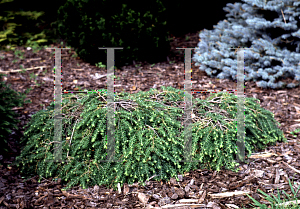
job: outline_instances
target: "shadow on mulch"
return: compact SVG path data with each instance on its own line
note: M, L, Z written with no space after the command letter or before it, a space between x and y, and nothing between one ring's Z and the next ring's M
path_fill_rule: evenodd
M0 51L0 70L6 74L2 79L16 91L23 92L28 88L32 88L26 99L30 99L32 103L26 104L22 108L13 108L20 116L19 131L14 130L9 139L13 152L6 154L1 161L0 178L0 208L60 208L64 207L83 208L141 208L145 207L182 208L230 208L231 204L241 207L254 203L247 197L246 193L262 203L267 203L258 192L258 188L268 194L277 194L277 188L291 194L288 179L294 179L294 182L300 182L299 161L300 152L299 139L300 134L294 136L289 133L300 127L300 88L275 90L258 88L253 81L245 82L245 96L259 99L262 107L271 111L277 121L281 124L280 128L288 139L288 143L280 143L265 150L266 153L261 153L249 158L250 164L241 164L241 171L237 173L226 170L218 172L203 170L192 171L185 175L179 183L172 179L167 182L149 181L145 187L138 185L124 185L120 192L110 190L103 186L96 186L83 190L78 186L66 191L62 191L63 186L60 181L54 183L51 178L38 183L37 175L24 183L17 168L8 166L19 153L22 145L18 144L19 139L23 136L24 126L36 112L46 107L54 100L54 90L53 86L54 76L53 70L55 57L53 49L43 49L35 53L23 47L16 47L24 56L8 52ZM115 69L115 92L124 91L134 93L164 86L170 86L184 90L184 50L176 50L176 47L195 48L200 40L197 32L181 37L175 37L171 45L172 49L165 62L152 65L148 63L138 63L120 69ZM106 88L106 69L97 67L84 62L79 57L75 58L75 51L71 50L62 50L62 89L77 91L81 89L96 90ZM236 89L236 82L228 79L221 80L209 77L192 63L192 78L193 88L221 90ZM204 99L210 95L202 93L193 96ZM12 72L21 68L25 68L25 72ZM54 43L51 47L66 47ZM295 183L295 190L300 186ZM219 197L216 193L222 193Z

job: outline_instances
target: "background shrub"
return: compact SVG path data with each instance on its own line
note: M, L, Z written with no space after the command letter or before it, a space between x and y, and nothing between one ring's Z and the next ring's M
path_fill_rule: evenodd
M236 48L248 48L244 50L245 81L252 79L257 82L258 87L275 89L288 87L293 88L299 86L300 76L300 68L299 64L300 56L300 36L299 32L300 22L300 11L299 7L300 3L292 0L278 1L266 1L262 0L258 1L246 0L242 1L246 3L242 3L228 4L223 10L228 12L227 19L219 22L212 31L205 30L199 33L200 41L193 57L196 66L200 66L200 70L205 71L209 76L221 79L226 78L236 80L237 72L237 57ZM296 81L287 84L279 80L290 77Z
M28 46L35 44L37 45L42 43L47 42L45 33L40 31L36 26L38 18L43 15L44 12L28 11L19 11L15 8L12 8L14 4L14 0L1 0L0 3L0 33L0 45L3 50L7 45L10 45L12 50L17 46L27 45Z
M132 64L132 60L139 61L146 61L150 63L157 62L165 60L170 51L170 43L168 39L168 31L166 27L166 21L163 17L163 13L166 9L160 0L153 0L145 2L141 1L130 1L125 4L120 1L106 1L88 0L82 1L68 0L58 11L58 19L56 23L60 36L67 41L68 45L74 47L78 55L84 60L94 65L99 62L106 63L106 50L99 50L98 47L124 47L124 50L115 50L115 65L117 66Z

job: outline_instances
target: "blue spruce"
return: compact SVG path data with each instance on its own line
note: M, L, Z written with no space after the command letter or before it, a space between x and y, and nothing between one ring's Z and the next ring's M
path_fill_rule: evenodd
M300 31L299 27L300 19L300 1L290 0L241 0L246 3L227 3L223 10L230 13L226 14L227 20L220 21L212 31L204 30L199 33L200 41L192 59L201 71L205 71L209 76L224 79L224 78L236 80L237 70L237 56L236 49L229 48L252 48L250 49L244 49L244 57L245 81L252 79L257 82L257 87L274 89L285 88L293 88L299 86L300 76ZM277 80L289 77L297 82L287 84Z

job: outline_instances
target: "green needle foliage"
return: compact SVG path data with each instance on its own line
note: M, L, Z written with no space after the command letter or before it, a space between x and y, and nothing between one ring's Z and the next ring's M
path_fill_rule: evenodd
M120 161L105 162L107 155L107 104L106 97L107 93L103 91L92 94L63 95L62 105L63 123L61 146L62 152L62 162L54 162L53 150L58 142L54 141L54 103L35 114L29 124L22 140L26 144L21 153L14 164L21 167L21 172L26 175L38 174L41 178L56 177L67 183L67 189L79 184L84 188L95 185L106 185L111 188L117 189L117 184L143 182L156 174L155 180L165 180L193 169L206 168L220 171L224 167L237 172L235 160L237 150L236 146L237 134L235 117L237 113L237 99L236 95L219 92L206 100L194 99L193 104L192 135L191 158L193 162L182 162L184 158L184 91L168 87L161 87L162 91L151 89L147 92L141 92L134 94L130 94L123 92L115 96L115 159ZM276 125L277 123L272 113L260 107L254 98L245 98L245 151L249 156L255 150L264 148L269 144L273 144L277 141L287 141L282 132Z

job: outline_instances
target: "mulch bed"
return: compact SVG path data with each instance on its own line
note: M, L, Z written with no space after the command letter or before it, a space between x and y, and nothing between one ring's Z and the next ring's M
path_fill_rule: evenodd
M300 127L300 88L274 90L258 88L253 81L245 82L245 96L259 99L262 107L275 114L275 119L281 124L280 128L288 139L288 143L277 143L276 146L269 147L262 153L253 154L249 159L249 164L241 163L240 166L242 170L237 173L227 170L222 170L218 172L207 170L200 170L191 171L183 177L179 176L179 182L172 178L166 182L148 181L145 187L136 184L132 185L124 184L120 191L113 191L101 185L83 189L78 186L66 191L61 190L64 186L60 181L55 182L50 178L37 183L38 175L24 182L17 168L9 165L20 152L20 146L17 142L23 134L25 125L36 112L46 107L53 101L54 93L53 83L54 79L53 67L55 66L53 49L43 49L35 53L24 47L16 47L24 54L22 58L12 52L0 51L0 72L7 74L2 79L16 91L23 92L28 88L32 88L26 99L30 99L32 103L26 104L21 108L13 108L20 116L19 131L14 131L9 138L9 142L14 152L2 157L0 168L0 208L140 208L234 208L234 206L252 208L247 204L253 204L252 200L248 198L247 193L262 204L269 204L258 191L259 189L268 194L273 194L277 196L277 187L281 194L281 198L287 198L282 191L292 195L288 180L294 182L293 186L296 191L300 183L300 140L300 134L294 136L289 133ZM165 62L158 63L153 66L147 63L135 63L142 66L131 65L115 71L115 89L117 93L123 91L134 93L164 86L170 86L184 90L184 50L176 50L176 47L196 48L199 41L198 33L191 33L188 40L184 37L174 37L172 44L172 50ZM106 68L99 68L84 62L79 58L74 58L74 49L70 50L62 50L62 90L80 90L76 87L91 89L101 89L106 88ZM227 89L236 89L236 82L226 79L220 80L207 76L205 72L200 71L192 61L192 72L193 88L222 90ZM204 100L210 95L202 93L193 95ZM24 73L12 71L20 69L20 65L27 69ZM66 47L54 43L51 47ZM290 78L281 81L290 82ZM36 81L32 75L36 74ZM173 64L168 62L174 60Z

